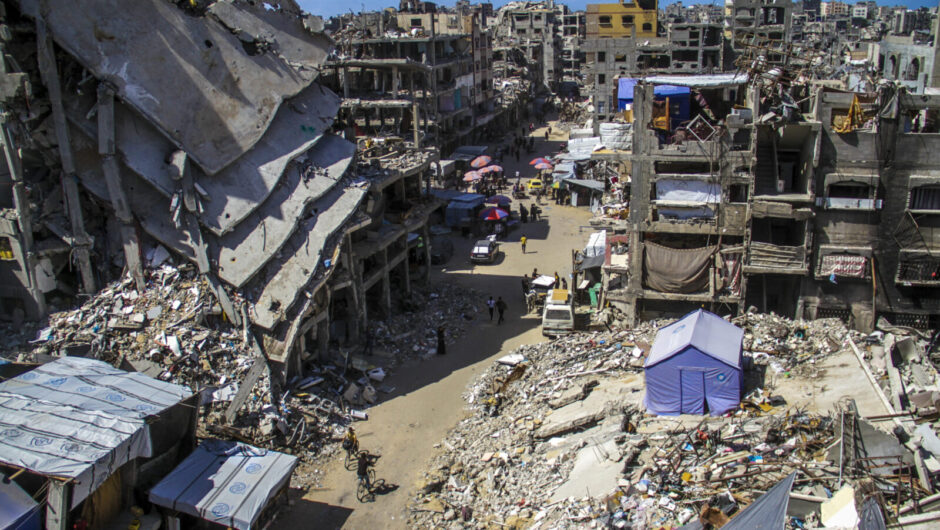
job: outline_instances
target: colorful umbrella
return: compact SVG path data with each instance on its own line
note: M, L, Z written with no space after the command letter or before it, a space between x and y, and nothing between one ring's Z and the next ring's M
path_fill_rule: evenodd
M495 207L489 207L482 210L480 214L480 218L484 220L490 220L494 221L504 219L508 217L509 213L502 209Z
M535 165L541 163L551 164L551 161L546 158L542 157L539 157L534 159L528 164L533 165Z
M473 168L481 168L489 164L493 160L490 156L485 155L481 155L474 159L469 165Z
M553 166L549 163L539 163L534 165L534 168L540 170L548 170L553 169Z
M512 202L510 198L504 195L494 195L486 198L486 202L492 204L508 204Z
M494 172L499 172L503 171L503 167L496 165L491 165L478 170L479 174L484 174Z
M463 178L463 181L467 182L471 182L481 180L482 176L478 172L474 171L470 171L466 173Z

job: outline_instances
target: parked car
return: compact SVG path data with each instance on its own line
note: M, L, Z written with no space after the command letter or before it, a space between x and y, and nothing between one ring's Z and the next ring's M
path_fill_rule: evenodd
M488 240L478 240L472 248L470 258L472 262L494 263L499 252L499 244L494 241Z
M528 190L533 191L537 191L542 189L543 185L542 180L535 178L529 180L527 184Z

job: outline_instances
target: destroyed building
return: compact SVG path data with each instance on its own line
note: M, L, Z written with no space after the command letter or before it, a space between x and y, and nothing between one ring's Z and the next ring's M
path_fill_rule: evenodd
M861 330L871 330L877 317L923 329L935 326L939 308L935 304L938 268L933 197L939 186L933 158L938 106L937 96L913 96L897 85L883 85L878 93L860 94L808 86L793 86L802 103L767 106L774 100L761 80L745 85L743 79L730 76L655 77L633 89L633 152L603 152L592 158L625 161L632 167L628 223L609 221L611 229L625 228L626 235L609 237L606 265L607 300L624 310L630 322L663 314L677 315L702 304L739 313L750 307L798 318L838 317ZM689 85L695 96L691 114L675 90L669 100L654 85Z
M537 69L537 87L555 91L562 78L562 38L559 32L563 22L563 14L566 7L560 5L556 6L553 0L541 1L513 1L498 10L495 29L500 46L510 46L521 49L530 62L529 69Z
M730 28L730 39L734 52L741 53L751 46L767 46L772 45L775 50L764 55L761 59L772 65L781 65L789 62L789 51L785 45L790 42L790 31L793 5L791 0L734 0L730 3L726 3L730 12L726 17L726 26Z
M304 359L325 352L332 330L343 329L342 340L354 340L371 315L389 313L394 293L408 293L412 281L427 278L428 248L427 217L438 203L423 196L427 171L436 154L412 144L374 145L357 155L357 145L333 133L346 127L335 120L344 100L322 84L321 72L332 46L319 20L285 6L272 9L236 0L182 7L159 0L138 1L115 13L108 2L91 2L78 13L66 2L25 0L6 4L5 75L3 141L7 164L3 217L3 313L8 317L41 317L51 305L62 310L78 292L91 294L126 269L142 291L147 280L141 266L163 261L168 251L193 265L209 285L229 322L245 329L256 356L264 355L282 377L298 371ZM423 70L410 66L401 75Z
M617 110L617 78L631 77L661 73L710 73L722 71L724 67L724 43L721 23L675 22L660 25L655 3L589 4L587 14L586 35L581 45L585 58L583 72L584 84L582 94L590 97L595 109L595 118L599 121L611 121Z

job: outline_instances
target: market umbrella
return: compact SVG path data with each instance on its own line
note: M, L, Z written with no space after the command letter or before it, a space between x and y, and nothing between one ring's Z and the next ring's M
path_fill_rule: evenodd
M489 164L493 159L489 156L485 155L481 155L474 159L469 165L473 168L481 168Z
M480 218L484 220L488 220L495 221L504 219L509 217L509 213L504 210L500 208L494 207L490 207L483 209L480 213Z
M466 172L462 180L466 182L471 182L481 180L482 176L478 172L474 171Z
M539 157L534 159L528 164L532 165L536 165L542 163L551 164L551 161L546 158L542 157Z
M508 196L497 194L486 198L486 202L492 204L508 204L513 201Z
M479 170L477 171L481 174L491 173L494 172L499 172L503 171L503 167L496 165L490 165Z
M553 169L553 166L549 163L539 163L534 165L534 168L540 170L548 170Z

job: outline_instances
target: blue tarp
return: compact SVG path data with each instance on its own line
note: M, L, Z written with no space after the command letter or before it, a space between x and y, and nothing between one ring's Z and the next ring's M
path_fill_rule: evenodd
M774 486L733 518L721 528L728 530L780 529L786 528L787 516L787 510L790 498L790 494L797 472L793 472Z
M712 313L702 310L698 310L659 330L645 365L646 385L645 405L651 413L666 415L691 414L704 414L706 405L711 415L718 415L738 407L743 383L742 364L742 350L743 330Z
M0 529L7 530L39 530L41 526L41 511L39 506L28 493L21 489L17 483L13 481L7 482L7 478L0 474L0 512Z
M667 85L654 85L654 100L662 101L669 97L670 103L670 127L674 128L689 119L691 111L690 104L691 89L685 86ZM634 99L634 88L640 80L635 78L620 78L618 84L618 110L624 110L628 104L632 104Z

